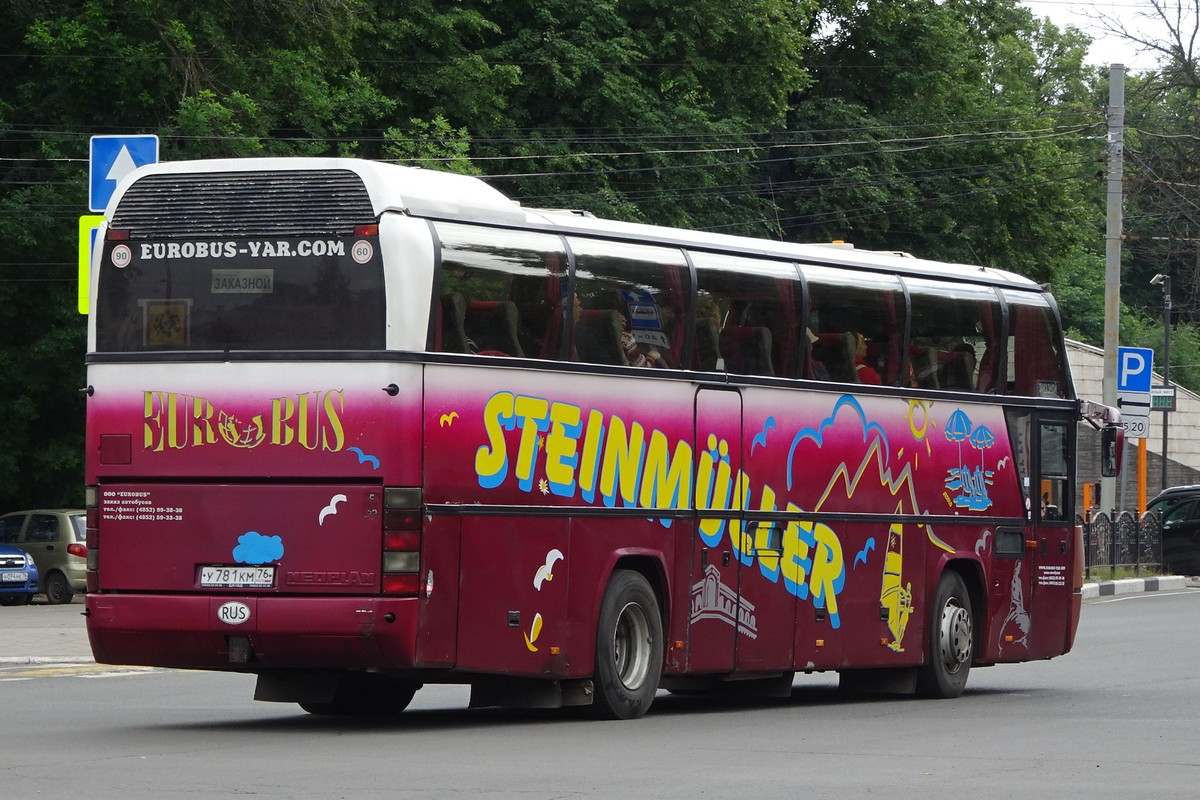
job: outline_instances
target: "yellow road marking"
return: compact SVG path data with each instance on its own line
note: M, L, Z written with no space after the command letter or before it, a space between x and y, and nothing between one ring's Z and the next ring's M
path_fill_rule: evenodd
M100 664L85 664L83 665L55 665L20 667L9 669L0 669L0 680L6 680L45 677L78 676L93 676L101 674L114 674L148 672L155 671L154 667L104 665Z

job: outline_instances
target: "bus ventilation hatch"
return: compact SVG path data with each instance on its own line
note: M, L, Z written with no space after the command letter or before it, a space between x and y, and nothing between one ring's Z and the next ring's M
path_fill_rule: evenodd
M353 235L356 226L376 222L369 195L361 179L349 170L281 170L270 171L148 175L132 185L122 198L109 227L130 230L133 238L175 238L271 236Z

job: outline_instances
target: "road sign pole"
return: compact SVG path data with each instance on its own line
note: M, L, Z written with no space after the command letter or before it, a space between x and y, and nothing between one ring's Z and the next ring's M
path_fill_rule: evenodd
M1138 477L1137 482L1138 494L1137 505L1139 519L1145 512L1147 501L1147 439L1138 439L1137 471Z

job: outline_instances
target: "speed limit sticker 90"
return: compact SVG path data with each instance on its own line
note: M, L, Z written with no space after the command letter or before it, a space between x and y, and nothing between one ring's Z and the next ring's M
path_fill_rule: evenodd
M112 249L110 256L111 261L115 267L122 269L126 267L131 263L132 257L132 251L127 245L119 244Z

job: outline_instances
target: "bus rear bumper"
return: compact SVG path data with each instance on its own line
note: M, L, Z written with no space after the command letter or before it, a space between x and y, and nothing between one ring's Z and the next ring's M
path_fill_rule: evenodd
M349 597L180 596L124 594L89 594L86 598L87 631L95 659L101 663L165 667L251 671L285 668L337 668L404 669L416 666L415 650L418 600L411 598Z

